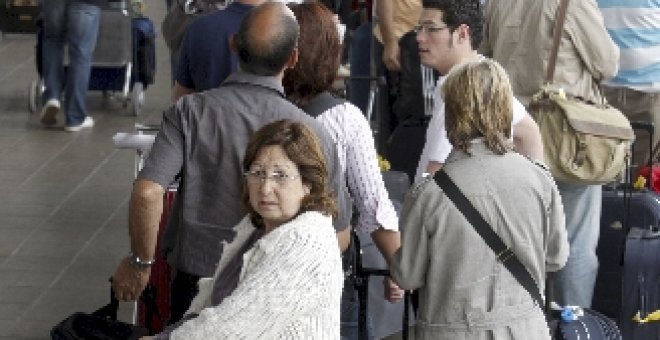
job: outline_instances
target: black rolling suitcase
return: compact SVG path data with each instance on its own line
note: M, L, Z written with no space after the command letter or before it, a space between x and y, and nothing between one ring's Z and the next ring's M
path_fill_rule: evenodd
M601 230L597 253L599 261L599 268L592 305L593 308L617 320L625 340L660 339L660 234L657 230L660 226L660 195L646 188L639 191L632 191L629 179L622 190L604 190L602 202ZM653 125L646 123L632 123L637 132L643 130L650 134L652 141ZM634 321L635 315L639 321Z
M0 29L3 34L8 33L33 33L37 32L37 27L36 23L39 12L39 0L6 0L1 3L2 7L0 10Z

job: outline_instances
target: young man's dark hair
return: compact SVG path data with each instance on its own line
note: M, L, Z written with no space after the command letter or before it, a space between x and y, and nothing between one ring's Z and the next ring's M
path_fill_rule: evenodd
M273 76L279 73L289 59L293 50L297 45L299 30L297 22L293 14L282 16L274 20L265 20L260 26L259 22L264 21L263 14L272 6L261 6L250 11L241 23L235 39L241 69L247 72L262 76ZM269 26L266 30L264 25Z
M468 25L470 29L471 45L474 50L478 49L483 38L483 14L480 0L423 0L423 8L428 9L436 9L442 11L443 15L443 20L450 28L452 32L462 24Z

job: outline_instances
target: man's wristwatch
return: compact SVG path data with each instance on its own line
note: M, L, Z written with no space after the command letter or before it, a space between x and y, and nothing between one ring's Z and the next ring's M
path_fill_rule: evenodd
M128 258L130 264L138 269L142 269L141 270L150 268L153 264L154 264L155 260L143 260L136 255L135 255L131 253Z

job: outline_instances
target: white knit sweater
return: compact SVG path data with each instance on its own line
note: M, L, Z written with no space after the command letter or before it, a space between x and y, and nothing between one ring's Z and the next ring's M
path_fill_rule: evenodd
M237 288L217 306L210 306L214 279L201 279L199 283L200 292L193 301L188 313L199 313L199 316L184 323L171 334L172 339L339 339L340 327L340 302L343 280L340 255L331 219L317 212L306 212L262 237L243 257L243 264ZM236 233L235 239L225 247L214 277L218 275L254 230L249 217L245 217L234 229Z

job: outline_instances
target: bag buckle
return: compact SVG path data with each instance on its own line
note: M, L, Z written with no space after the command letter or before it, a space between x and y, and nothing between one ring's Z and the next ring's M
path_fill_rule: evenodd
M507 248L497 254L496 257L497 261L501 262L502 263L506 262L509 258L514 255L513 251L509 248Z

